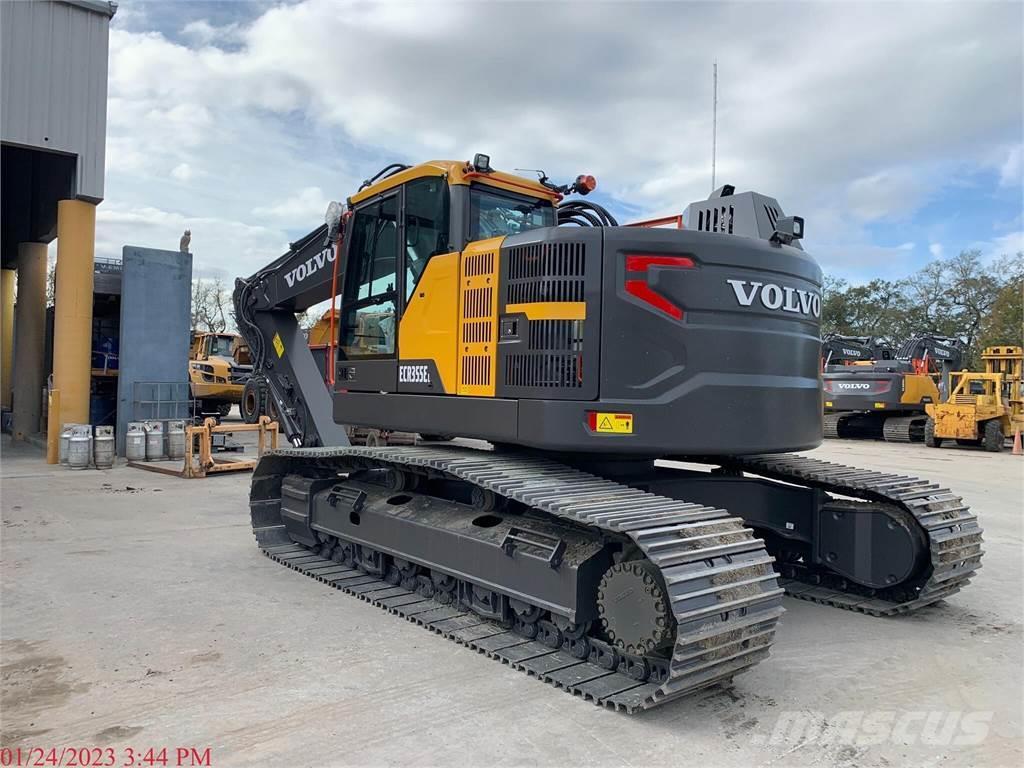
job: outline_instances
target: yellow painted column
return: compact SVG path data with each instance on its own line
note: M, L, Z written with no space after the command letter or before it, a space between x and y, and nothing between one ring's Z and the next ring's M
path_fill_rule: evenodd
M3 407L10 408L12 403L12 388L13 342L14 300L15 273L14 269L1 269L0 274L0 403Z
M60 418L50 424L89 423L89 402L91 374L91 353L95 224L96 210L94 205L80 200L63 200L58 202L56 279L55 284L53 360L53 388L60 390Z
M17 335L15 350L13 388L13 437L22 441L28 436L40 432L40 423L42 400L42 390L45 384L45 334L46 298L47 245L43 243L21 243L18 247L16 325Z

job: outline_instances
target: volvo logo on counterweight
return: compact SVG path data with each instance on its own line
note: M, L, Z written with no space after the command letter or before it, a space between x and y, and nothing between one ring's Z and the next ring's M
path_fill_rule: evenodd
M801 314L821 318L821 302L820 295L814 292L771 283L732 279L728 279L727 283L732 287L737 302L742 306L751 307L756 299L763 307L769 310Z

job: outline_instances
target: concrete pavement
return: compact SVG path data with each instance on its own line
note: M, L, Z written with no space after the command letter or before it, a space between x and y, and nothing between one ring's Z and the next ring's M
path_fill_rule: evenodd
M947 602L909 617L877 619L789 599L771 657L733 684L634 718L595 707L280 566L259 555L251 537L246 506L248 474L188 481L123 467L101 472L48 467L36 449L12 445L5 435L2 447L2 530L0 534L2 705L2 747L103 747L122 760L129 749L168 748L168 764L173 766L177 747L207 749L213 766L454 765L923 765L1018 765L1022 758L1022 537L1024 462L1007 454L858 442L829 442L814 455L839 462L930 477L960 492L982 518L987 554L975 582Z

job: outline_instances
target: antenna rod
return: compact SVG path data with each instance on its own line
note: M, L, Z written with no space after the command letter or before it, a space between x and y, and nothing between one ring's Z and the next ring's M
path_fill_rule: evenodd
M712 155L712 178L711 191L714 192L716 185L716 161L717 139L717 104L718 100L717 95L717 58L713 66L713 120Z

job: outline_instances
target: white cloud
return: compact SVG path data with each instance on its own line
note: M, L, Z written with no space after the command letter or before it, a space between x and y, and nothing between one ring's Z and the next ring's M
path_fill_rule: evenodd
M194 277L220 277L229 282L241 274L249 274L286 250L288 238L284 231L268 227L248 225L237 221L215 217L187 216L181 212L165 210L149 206L128 206L106 202L97 209L96 256L108 258L120 258L124 244L177 251L182 232L187 228L193 233L190 248L194 256L193 273ZM246 271L244 264L250 264L252 268Z
M992 244L991 251L994 255L1015 254L1019 252L1024 252L1024 231L1017 231L1002 236L995 239Z
M934 258L938 259L943 256L943 245L940 243L934 242L929 244L929 251Z
M883 171L853 180L847 188L847 201L848 209L862 220L869 221L884 219L898 219L916 210L924 200L930 185L928 180L920 169L898 168Z
M1012 255L1017 253L1024 252L1024 231L1017 230L989 240L980 240L969 243L966 248L981 251L982 255L988 258L995 258L1005 255Z
M1018 144L1010 149L1005 160L1000 168L1000 184L1003 186L1021 186L1024 175L1024 170L1022 170L1022 146Z
M282 220L286 227L298 221L311 222L323 217L329 203L321 188L315 186L304 188L294 195L269 206L254 208L252 212L256 217Z
M216 26L204 19L200 19L188 23L181 29L181 35L192 44L200 47L209 46L221 47L227 44L239 42L242 38L240 25L236 23L220 26Z
M180 163L171 170L171 176L180 181L189 181L195 174L191 167L188 163Z
M828 274L843 278L855 284L863 283L873 278L892 279L899 279L914 271L913 244L903 244L893 247L879 246L863 242L854 243L836 243L824 244L815 250L815 254L823 270Z
M116 21L111 36L107 197L118 210L160 210L245 233L249 257L226 241L224 250L198 250L204 239L193 227L197 262L213 259L226 271L252 272L259 237L267 237L266 250L277 256L281 243L316 226L329 199L342 199L384 162L471 157L474 151L489 152L498 168L541 167L560 180L585 170L600 178L599 192L630 204L640 216L680 211L688 202L706 196L710 188L711 60L720 60L718 182L762 190L808 220L808 247L829 261L846 258L851 265L914 252L878 247L865 236L864 223L904 219L920 209L961 167L984 166L1019 177L1020 151L990 159L1019 140L1022 84L1022 9L1017 4L957 5L886 4L882 25L875 6L848 3L799 5L651 4L530 4L377 4L309 0L261 9L239 4L239 21L189 17L190 4L175 6L173 27L188 45L146 28L137 14ZM511 51L538 50L538 29L559 29L558 65L548 56L513 56ZM484 31L500 35L500 44L467 48L436 29ZM153 231L121 226L119 233L137 240ZM160 233L175 248L180 231Z

